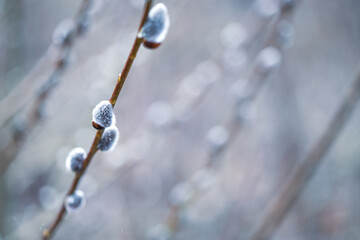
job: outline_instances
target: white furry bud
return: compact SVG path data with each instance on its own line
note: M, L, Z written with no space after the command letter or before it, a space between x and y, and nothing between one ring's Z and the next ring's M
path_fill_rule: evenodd
M118 128L114 125L112 125L112 126L105 129L98 145L98 149L102 151L109 151L113 150L116 145L117 142L119 137L119 133Z
M295 30L292 24L288 21L283 20L281 21L280 21L277 27L278 35L278 43L281 48L286 49L290 48L293 45L295 37Z
M74 34L75 26L75 22L71 19L66 19L59 23L59 24L55 29L52 37L53 41L53 43L57 46L62 46L68 44L72 41Z
M273 47L266 47L260 52L257 58L257 68L259 72L263 74L267 74L271 73L275 70L281 65L282 57L280 52L277 48Z
M168 32L170 21L167 8L163 3L159 3L152 7L149 13L148 17L141 30L138 36L144 38L144 45L149 48L155 48L159 46L164 40Z
M222 43L224 47L234 49L238 47L247 41L249 37L249 34L247 30L244 26L237 22L232 22L226 26L221 32L220 38Z
M115 124L116 121L114 111L113 113L113 108L112 104L108 101L104 100L95 106L95 107L92 112L92 114L93 126L97 129L101 129L109 127L114 124Z
M87 155L84 149L79 147L78 148L74 148L74 149L70 151L66 159L66 164L65 162L66 167L69 171L78 172L82 169L83 163L87 156Z
M222 148L226 145L229 139L229 133L227 129L225 127L221 126L216 126L209 130L209 131L207 135L207 140L209 144L210 150L212 153L216 153Z
M171 190L169 197L170 202L173 206L180 207L182 206L192 199L195 190L194 187L191 183L187 182L182 182L178 184Z
M279 10L279 5L277 1L273 0L256 0L255 3L256 9L259 15L266 18L274 16Z
M253 93L253 89L251 85L247 79L240 79L236 81L235 81L233 85L231 86L230 91L230 95L233 100L237 103L241 102L251 97Z
M78 212L84 207L86 202L84 193L82 191L78 190L77 189L74 193L66 197L65 200L64 204L67 211L67 212L71 213L72 212Z

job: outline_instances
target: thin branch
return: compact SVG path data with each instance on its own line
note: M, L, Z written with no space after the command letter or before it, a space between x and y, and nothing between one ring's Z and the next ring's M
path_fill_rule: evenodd
M236 119L233 116L228 124L229 128L229 137L227 143L214 154L208 153L204 164L205 168L210 169L215 169L217 165L227 151L232 146L240 132L243 126L243 122ZM280 12L271 27L269 31L265 34L264 41L260 49L265 48L271 46L276 48L280 51L282 51L282 47L278 44L278 24L282 21L291 19L293 15L295 7L295 3L290 5L280 5ZM269 77L267 74L263 75L263 74L258 75L256 71L256 66L250 70L250 76L247 82L251 86L246 101L241 101L237 106L244 104L249 101L252 103L254 101L261 90L263 88L264 84ZM164 223L172 233L171 238L174 238L175 233L180 229L180 223L179 219L180 215L181 207L175 206L171 206L168 211L165 219ZM200 189L195 188L192 199L195 199L196 195L200 194Z
M49 63L53 64L49 58L49 54L45 54L25 78L6 96L0 101L0 128L7 122L27 104L31 100L39 86L48 88L47 92L51 90L54 84L52 77L54 75L60 74L64 69L69 57L71 53L71 49L75 42L76 38L82 34L81 30L84 25L85 18L89 13L92 4L92 0L83 0L77 13L74 19L75 25L73 29L69 29L70 32L65 33L68 37L65 43L60 46L59 58L55 61L53 69L51 71L47 71L50 77L44 79L39 76L41 72L49 68ZM48 51L57 47L53 42L49 47Z
M278 30L278 26L280 22L286 20L290 20L293 16L295 8L295 4L294 3L290 5L280 5L280 12L275 21L268 32L264 38L264 43L261 48L262 49L271 46L277 48L281 52L283 48L279 45L278 38L279 35ZM246 101L254 102L257 96L263 87L264 84L269 77L268 75L264 75L260 74L260 77L256 71L256 65L251 71L249 79L247 82L251 86ZM211 165L215 163L214 161L218 161L227 150L232 144L235 140L242 128L241 121L235 120L235 122L233 117L228 125L230 126L230 134L228 143L220 150L216 156L209 156L212 158L207 162ZM238 104L244 104L243 101ZM298 0L297 4L301 1Z
M144 39L137 36L135 40L128 58L126 62L123 70L121 74L119 75L117 84L116 85L112 95L109 101L114 107L115 105L121 90L127 77L132 65L134 60L136 57L138 51ZM147 17L150 10L151 4L152 1L147 1L145 4L144 13L139 26L138 31L139 33L141 29L146 20Z
M209 152L208 153L205 160L204 167L207 169L215 169L217 165L227 151L232 146L240 132L243 126L243 122L236 118L236 110L227 125L229 126L229 135L227 143L214 154ZM280 13L275 20L269 31L265 34L263 46L260 49L271 46L278 48L280 52L282 49L278 45L277 39L278 35L277 27L279 22L285 19L291 18L293 13L294 5L290 7L280 7ZM256 99L264 84L269 77L269 74L258 74L257 70L255 65L250 71L250 76L247 82L250 86L248 95L246 96L246 100L240 102L235 106L239 107L239 105L245 104L250 101L252 103ZM171 232L171 239L174 238L180 227L180 216L181 210L183 206L171 206L168 211L165 218L164 223ZM196 196L201 193L201 189L195 188L191 200L195 199Z
M131 50L124 67L122 73L119 75L118 80L112 95L109 101L114 106L118 98L125 81L130 70L133 62L140 47L144 39L137 35L134 44ZM66 196L72 195L77 188L83 175L90 163L93 157L99 148L97 148L104 130L98 130L94 139L90 150L83 164L81 171L76 175L70 188ZM51 226L43 232L43 240L46 240L51 238L56 230L58 228L66 214L65 204L63 203L61 208ZM145 3L143 15L140 22L139 31L144 23L148 16L149 11L152 4L152 0L149 0Z
M0 174L6 170L8 165L15 158L30 132L37 126L43 117L43 110L48 98L58 85L60 79L65 72L69 61L70 56L75 45L77 38L83 35L87 22L91 8L92 0L83 0L74 19L75 24L67 29L62 43L58 46L51 45L48 49L55 48L59 48L58 56L53 65L54 65L45 81L39 86L40 81L39 72L47 66L48 62L47 56L44 56L25 79L13 89L13 91L4 98L0 103L0 126L11 121L10 125L13 128L3 146L0 147L0 156L3 156L0 166ZM33 92L38 88L36 99L32 100ZM27 106L24 105L30 102ZM19 124L17 119L20 119Z
M309 153L305 158L294 170L279 192L271 201L267 207L264 215L255 229L249 240L261 240L270 239L285 217L301 193L304 188L309 182L311 178L316 172L317 168L332 145L349 119L360 97L360 64L355 79L355 80L350 89L343 99L341 104L320 139L314 144Z

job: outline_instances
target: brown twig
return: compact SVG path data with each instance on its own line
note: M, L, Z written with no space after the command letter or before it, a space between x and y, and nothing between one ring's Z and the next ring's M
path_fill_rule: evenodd
M264 215L259 222L249 240L262 240L269 239L275 232L278 227L301 193L301 192L311 179L325 155L332 145L349 119L360 97L360 64L355 79L355 80L350 89L343 99L340 106L319 140L315 143L306 157L294 170L279 192L270 202L265 211Z
M112 95L109 101L113 106L115 105L123 86L138 51L144 39L137 35L132 48L126 62L122 72L119 76L118 80ZM93 157L98 149L97 147L102 136L103 130L98 130L94 139L90 150L83 164L81 171L77 173L66 196L72 195L77 188L83 175L90 163ZM51 226L43 232L43 240L46 240L51 238L63 219L66 213L64 202L61 208ZM139 32L147 17L152 4L152 0L149 0L145 3L143 15L139 27Z

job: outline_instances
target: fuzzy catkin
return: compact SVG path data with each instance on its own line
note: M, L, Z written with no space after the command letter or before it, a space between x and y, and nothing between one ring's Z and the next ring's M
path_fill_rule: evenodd
M75 172L79 172L82 168L84 160L86 159L87 155L84 149L79 147L72 149L69 153L66 159L66 163L65 163L67 170Z
M110 127L105 129L98 145L98 149L102 151L109 151L113 150L116 145L117 142L119 137L119 132L116 126L114 125L113 125Z
M144 38L147 42L155 43L159 43L163 42L167 34L169 28L170 22L168 11L166 7L163 3L159 3L152 7L149 13L148 19L146 21L139 34L139 36Z
M79 212L85 205L85 197L84 193L80 190L76 190L74 193L66 197L64 204L67 211L67 212L71 213L74 212Z
M113 111L113 107L111 103L107 100L104 100L95 106L95 107L92 112L92 118L93 122L103 128L105 128L109 127L114 124L115 124L115 115Z

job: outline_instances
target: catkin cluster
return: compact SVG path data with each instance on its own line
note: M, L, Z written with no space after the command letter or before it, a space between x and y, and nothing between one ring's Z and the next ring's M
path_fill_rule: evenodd
M97 149L101 151L111 151L115 147L119 137L119 132L116 126L116 120L113 108L114 106L109 100L102 100L94 108L92 112L92 124L95 129L103 131L99 142L97 145ZM153 49L158 47L164 40L167 34L170 23L168 12L166 7L163 3L159 3L150 9L148 16L145 22L138 33L137 38L143 39L143 43L145 47ZM79 176L81 176L85 170L84 162L88 160L88 156L85 150L79 146L70 151L66 159L66 167L69 171L73 172ZM64 202L64 206L67 212L78 212L85 206L85 196L83 192L79 190L75 190L74 192L66 197Z
M92 123L94 128L104 130L103 134L97 147L101 151L110 151L114 148L119 137L119 131L115 125L116 121L115 115L113 109L113 107L109 101L105 100L98 103L95 107L92 112ZM77 174L80 174L83 169L83 164L87 157L87 155L84 149L80 147L76 147L70 151L66 159L65 165L68 170ZM64 204L67 212L78 212L84 207L85 203L85 196L83 192L77 189L74 193L66 197Z

